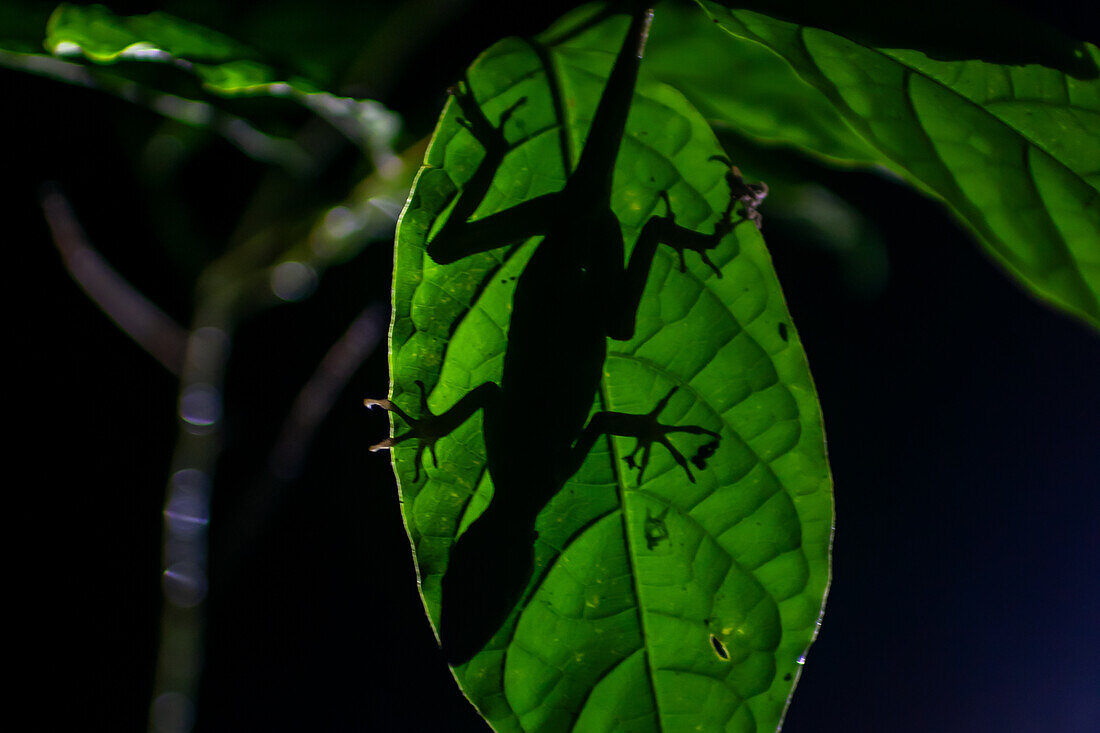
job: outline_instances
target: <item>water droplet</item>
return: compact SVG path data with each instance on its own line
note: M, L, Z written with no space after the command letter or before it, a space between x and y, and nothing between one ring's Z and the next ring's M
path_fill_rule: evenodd
M177 470L170 478L171 487L187 490L208 492L210 485L210 481L208 476L200 470L192 468Z
M229 341L229 337L223 329L213 326L206 326L196 329L192 334L192 338L200 342L196 345L200 348L215 348L228 346Z
M163 574L163 587L165 596L170 603L183 608L190 608L199 604L205 597L207 589L207 582L205 573L199 565L193 562L182 561L173 564L166 569Z
M388 218L393 221L396 221L400 214L404 201L403 199L397 199L379 196L371 198L369 202L372 206L379 210Z
M173 474L169 496L164 511L165 519L170 533L182 539L190 538L202 533L209 521L209 503L208 490L209 482L205 474L195 469L185 469Z
M223 329L213 326L205 326L194 330L189 337L187 349L189 368L195 368L197 359L204 370L214 368L224 363L227 356L230 343L229 337Z
M62 56L75 55L83 53L80 45L76 43L68 41L61 41L54 45L53 52L55 55Z
M352 235L362 228L364 222L349 207L340 205L334 207L328 211L324 218L323 225L326 236L336 239L342 239Z
M317 277L315 270L310 266L298 261L289 261L278 264L272 271L270 278L271 289L276 296L284 301L293 302L301 300L310 295L316 287Z
M188 733L193 727L195 715L194 704L184 695L177 692L166 692L156 697L152 705L152 720L154 729L159 733Z
M198 384L186 388L181 396L179 410L181 419L192 425L200 427L207 427L212 425L220 419L222 410L220 391L208 384Z
M141 60L168 61L172 59L171 55L163 50L158 48L147 42L138 42L130 45L123 49L119 54L120 58Z

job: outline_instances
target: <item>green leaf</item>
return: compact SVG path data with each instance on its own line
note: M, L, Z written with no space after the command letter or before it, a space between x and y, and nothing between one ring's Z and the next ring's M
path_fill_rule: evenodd
M654 25L647 48L645 65L649 73L681 91L695 107L714 123L728 125L738 133L765 144L780 144L796 147L835 164L846 165L869 165L884 162L883 157L851 128L824 95L800 78L784 60L758 43L729 36L696 7L671 4L661 8L661 22Z
M317 91L305 80L283 81L273 69L257 61L256 52L215 31L161 12L134 16L118 16L102 5L80 6L62 4L52 14L47 25L46 49L59 56L81 56L98 63L112 63L124 60L155 61L172 64L196 74L208 89L217 93L230 94L269 91L272 84L284 84L304 92Z
M629 342L609 341L604 378L593 408L645 414L673 386L680 386L661 419L721 431L721 447L692 483L659 446L640 486L624 460L634 441L616 438L600 440L580 470L540 514L531 594L483 651L454 671L464 691L494 728L501 731L687 730L775 731L818 625L829 574L832 504L820 411L809 371L761 236L745 224L711 253L721 279L692 255L683 274L673 250L660 248L638 313L636 334ZM390 352L393 400L414 417L419 411L417 379L426 383L431 411L439 414L480 383L499 380L507 339L512 290L540 239L438 265L424 251L483 155L483 148L460 122L456 103L448 103L398 226ZM467 77L474 96L493 125L521 96L526 98L503 127L511 148L475 218L561 188L577 158L626 23L616 17L591 27L581 12L532 43L511 38L497 43L474 62ZM703 118L677 91L643 77L638 88L616 169L613 205L630 247L648 216L662 212L661 191L666 191L679 224L709 232L728 201L724 166L710 158L723 152ZM414 440L395 447L393 458L426 610L439 628L442 578L454 540L488 504L492 495L479 413L436 444L437 467L426 453L418 467ZM674 438L688 455L699 446L697 436Z
M207 91L225 97L264 95L292 99L325 118L353 141L380 157L392 158L388 145L398 126L397 118L377 102L339 96L319 89L306 79L296 76L284 77L269 65L259 61L256 52L220 33L162 12L132 16L118 16L101 5L81 6L62 4L51 15L47 27L46 48L60 57L80 56L99 64L112 64L122 61L149 61L169 64L195 75Z
M824 30L702 0L701 4L733 37L760 43L785 59L801 78L825 95L859 134L886 158L890 169L944 200L1004 267L1040 297L1096 325L1100 325L1100 77L1084 73L1078 67L1097 69L1100 50L1089 44L1079 44L1080 62L1069 72L1034 63L1018 66L979 60L938 60L921 51L868 46Z

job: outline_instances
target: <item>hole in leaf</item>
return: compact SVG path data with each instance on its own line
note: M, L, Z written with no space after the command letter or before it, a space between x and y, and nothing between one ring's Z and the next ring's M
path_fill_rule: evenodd
M722 641L718 637L711 633L710 640L712 645L717 656L724 661L729 661L729 653Z
M669 532L665 520L669 509L667 506L659 515L655 516L651 515L647 508L647 515L644 528L647 546L650 551L654 549L669 538Z
M788 329L786 324L781 321L778 325L778 332L780 337L784 342L788 342Z

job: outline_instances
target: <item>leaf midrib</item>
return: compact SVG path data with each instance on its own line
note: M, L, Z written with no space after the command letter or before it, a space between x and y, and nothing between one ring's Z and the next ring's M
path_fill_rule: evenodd
M612 470L616 484L616 493L621 513L625 554L630 572L632 590L636 601L635 610L640 631L642 651L644 655L647 673L646 677L648 682L654 710L654 716L658 733L663 733L663 723L661 709L658 699L655 678L655 670L648 643L649 635L647 629L639 580L636 570L632 539L632 532L626 508L626 482L622 470L623 459L611 435L609 434L603 437L608 443L612 466ZM600 384L600 400L604 409L610 409L607 379L601 375Z

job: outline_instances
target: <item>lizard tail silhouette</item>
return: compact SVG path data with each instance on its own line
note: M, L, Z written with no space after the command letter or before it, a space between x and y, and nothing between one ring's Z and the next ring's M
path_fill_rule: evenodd
M443 603L440 633L444 655L450 664L459 664L473 657L503 625L515 601L520 598L530 579L534 560L534 543L536 536L533 529L491 505L483 515L473 522L452 548L450 559L442 584ZM512 603L487 603L488 598L512 598Z

